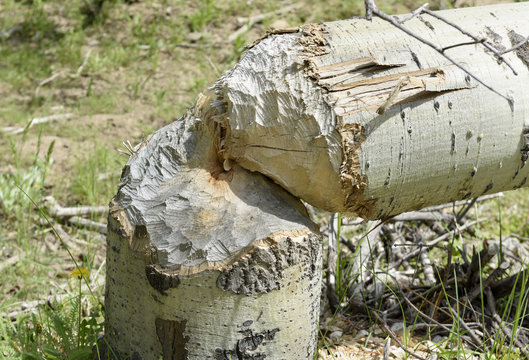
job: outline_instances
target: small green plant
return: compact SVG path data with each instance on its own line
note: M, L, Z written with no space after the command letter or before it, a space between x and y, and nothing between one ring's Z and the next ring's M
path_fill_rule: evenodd
M17 327L13 326L9 317L0 319L0 333L8 346L2 345L0 349L9 347L12 349L6 349L5 353L14 353L22 359L64 359L83 360L92 358L92 349L98 337L103 331L102 310L90 286L89 278L90 272L75 259L64 241L41 208L36 204L35 200L22 188L17 187L37 210L39 215L47 224L60 241L74 265L74 269L70 274L77 282L77 294L70 296L64 301L59 301L54 305L49 301L38 307L38 312L20 316L17 320ZM81 288L84 281L92 298L97 304L88 316L83 316L84 309L83 305L84 295Z
M29 166L24 166L24 159L22 159L22 148L26 141L29 128L31 124L29 122L24 130L18 143L13 136L8 138L14 167L12 172L0 172L0 215L3 214L6 219L12 219L18 234L17 238L22 245L27 249L27 238L26 234L32 222L33 204L25 194L29 194L33 199L40 200L48 171L52 161L51 157L54 146L54 141L51 142L45 154L44 158L40 158L41 136L41 131L39 134L36 151Z
M200 8L195 12L187 16L188 24L189 28L192 32L196 32L200 31L211 21L218 16L214 4L214 0L201 0L199 3Z
M17 319L17 326L15 327L9 322L0 324L0 332L10 345L4 349L14 357L19 357L23 359L68 359L83 360L92 358L92 349L98 337L103 331L103 318L101 306L96 306L87 316L83 316L83 295L80 291L78 295L58 303L54 303L53 307L48 303L41 306L37 313L21 316ZM82 280L78 279L80 285Z
M95 144L93 149L83 156L78 158L76 164L76 175L73 181L72 190L77 196L79 202L84 204L99 205L108 201L112 196L115 191L117 176L122 165L122 160L118 158L118 154L109 151ZM111 182L107 180L103 181L99 179L109 173Z

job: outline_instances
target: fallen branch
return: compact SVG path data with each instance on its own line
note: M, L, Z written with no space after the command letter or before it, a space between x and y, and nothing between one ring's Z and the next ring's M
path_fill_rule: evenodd
M228 37L228 41L231 42L235 41L235 39L249 30L257 23L258 23L269 17L276 15L283 14L300 8L305 5L302 3L298 3L287 6L282 7L278 10L258 15L247 18L239 18L238 21L240 22L244 22L244 25L239 28Z
M89 206L71 207L61 207L51 195L44 198L45 204L49 211L50 215L54 218L68 223L77 227L84 228L98 232L102 234L107 234L107 228L106 224L83 218L82 216L98 216L108 214L108 208L104 206L93 207ZM65 240L70 237L59 226L56 230L61 237L65 236ZM63 234L59 233L58 229L62 230Z
M50 83L57 78L62 76L66 76L72 79L73 79L77 78L81 76L82 72L87 64L90 56L92 52L92 49L89 49L86 54L81 65L79 67L75 73L66 73L62 71L51 75L51 76L41 81L37 86L35 92L35 97L39 96L40 89L45 85L49 84Z
M336 273L338 237L338 214L332 213L330 219L329 223L328 242L328 256L327 263L326 286L326 293L328 298L331 311L333 314L339 308L340 304L336 289Z
M8 133L12 135L23 133L25 130L30 128L37 124L42 124L54 121L63 120L68 120L74 117L74 114L70 113L64 114L56 114L44 117L38 118L34 118L29 121L25 127L6 127L2 128L2 132Z
M382 318L375 312L373 312L374 316L377 318L380 328L385 331L406 353L420 360L426 360L425 358L421 356L410 350L401 343L394 332L390 329Z
M108 211L108 206L90 206L68 207L63 207L59 205L55 199L51 196L48 196L43 199L47 206L50 211L51 215L56 218L62 218L74 216L92 216L105 215Z
M506 100L511 104L513 103L512 97L501 93L483 81L451 57L446 54L443 48L436 45L426 39L403 26L401 21L397 18L389 15L379 9L373 0L365 0L366 10L366 19L371 20L373 14L382 19L390 23L403 32L412 37L431 48L437 52L446 59L476 81L488 89ZM439 19L461 31L461 28L438 15L434 17ZM413 12L413 17L427 11L424 5ZM463 31L464 34L470 36L468 33ZM385 109L379 109L383 113ZM513 68L509 65L512 70L516 73ZM473 37L479 41L480 39ZM499 56L502 60L502 59L500 54Z
M67 222L72 225L94 231L96 231L102 234L107 234L107 225L102 223L90 220L81 217L75 216L71 216L73 217L68 218Z
M529 43L529 36L526 37L526 38L518 43L512 47L501 52L501 54L503 54L514 51L515 50L528 43Z
M448 232L421 246L404 257L400 259L399 263L392 265L391 269L399 266L403 262L411 259L419 255L424 249L428 249L433 247L442 241L447 240L450 236L455 235L456 230ZM477 220L479 221L474 221L467 223L460 227L458 232L461 232L474 225L485 220Z

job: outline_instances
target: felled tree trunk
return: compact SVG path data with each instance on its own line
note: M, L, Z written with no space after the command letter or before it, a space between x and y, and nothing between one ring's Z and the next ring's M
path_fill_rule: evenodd
M510 98L510 102L482 86L435 52L381 20L354 19L273 33L250 48L238 64L217 82L214 95L199 98L194 109L172 124L159 130L131 157L123 172L120 187L110 206L107 258L106 323L107 351L137 359L303 359L312 359L316 343L321 277L321 239L299 198L325 210L355 213L366 218L382 218L418 207L525 186L529 168L525 165L529 150L529 58L527 45L505 56L518 72L517 77L478 44L451 48L450 55L487 83ZM506 48L529 34L529 3L446 11L441 15ZM408 27L444 47L469 40L457 30L434 19L425 17L407 22Z
M290 192L317 207L336 212L352 212L369 219L378 219L435 204L526 186L529 166L525 166L529 148L529 47L527 43L516 51L503 55L517 72L517 76L480 43L446 49L447 54L481 80L513 100L510 102L481 85L432 49L379 18L373 18L372 22L357 19L305 26L295 33L269 36L250 49L239 63L217 83L217 92L228 108L224 123L223 155L244 167L267 175ZM529 2L443 11L438 13L468 31L486 39L500 49L508 49L529 35ZM442 48L472 41L460 31L430 16L424 15L406 22L404 26Z

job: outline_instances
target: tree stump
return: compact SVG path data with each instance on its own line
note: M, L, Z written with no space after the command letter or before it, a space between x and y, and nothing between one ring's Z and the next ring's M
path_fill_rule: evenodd
M236 359L309 359L314 354L319 312L321 273L321 239L301 202L261 174L250 172L234 164L228 169L218 162L217 145L212 140L211 129L203 119L217 111L206 103L207 109L196 108L181 119L157 132L139 152L133 156L124 170L119 190L110 207L107 259L106 338L111 350L122 358L128 356L139 359Z

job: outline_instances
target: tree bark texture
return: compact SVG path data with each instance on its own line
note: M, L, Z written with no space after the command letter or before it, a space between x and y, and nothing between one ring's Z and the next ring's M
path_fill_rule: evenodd
M355 213L365 218L378 219L430 205L526 186L529 167L525 166L529 147L529 44L504 55L517 71L517 76L480 43L447 49L445 53L486 83L513 100L510 102L481 85L434 50L380 19L374 17L372 22L361 19L306 25L296 33L270 35L251 48L240 62L217 83L215 90L227 109L222 140L224 157L233 160L244 167L267 175L290 192L317 207L336 212ZM529 35L529 3L521 3L443 11L438 13L468 31L491 42L499 49L508 49ZM406 22L404 26L440 47L470 42L470 38L447 24L426 14ZM382 114L376 113L381 107L386 111Z
M193 111L154 134L124 168L118 193L111 202L107 247L106 330L107 353L116 353L119 358L162 359L307 359L313 357L317 332L321 286L321 239L301 202L261 174L250 172L234 164L227 171L219 161L215 142L211 140L216 124L211 118L217 110L202 97Z
M195 107L145 141L124 168L119 189L110 206L107 257L106 322L105 340L108 352L139 359L311 359L315 350L321 285L321 238L299 198L328 211L355 213L369 219L381 218L425 206L525 186L529 170L526 162L529 152L529 45L505 56L518 72L517 77L478 44L451 48L450 55L488 84L511 98L510 102L485 88L437 53L379 19L354 19L324 24L313 24L268 35L248 50L237 65L216 83L213 94L199 97ZM444 17L506 49L529 34L529 3L442 11ZM422 16L406 22L406 26L442 47L469 41L465 35L435 19Z

